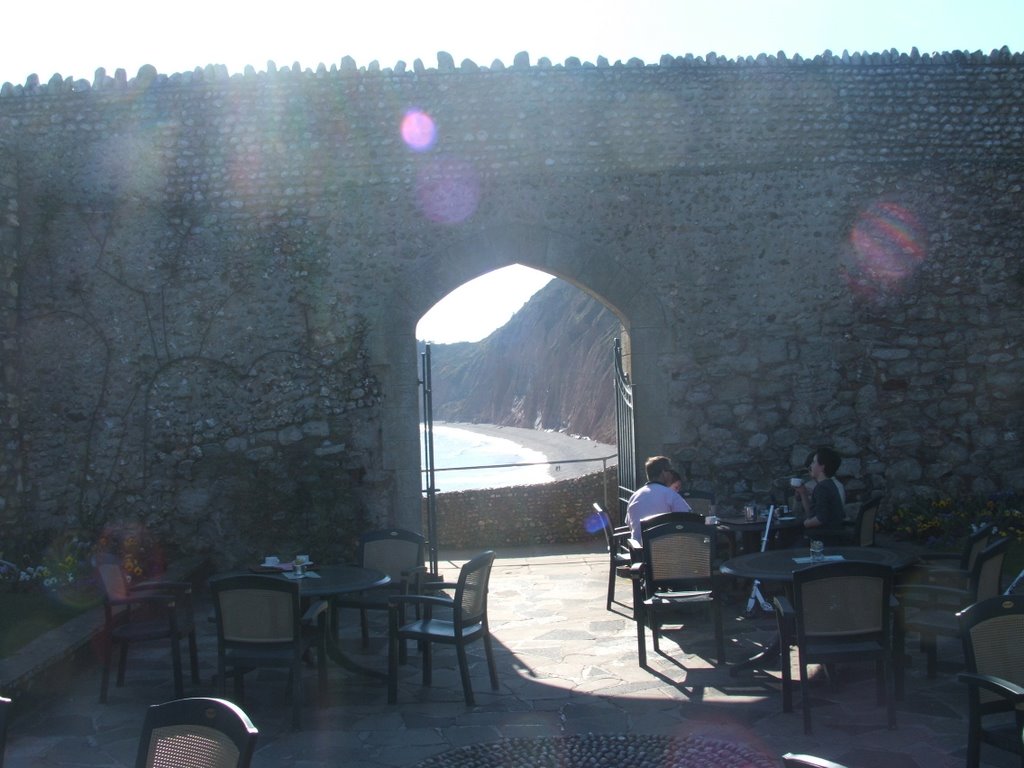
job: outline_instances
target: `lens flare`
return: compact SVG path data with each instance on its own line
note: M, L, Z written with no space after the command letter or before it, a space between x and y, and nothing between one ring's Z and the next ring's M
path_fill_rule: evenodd
M872 284L877 288L885 290L896 288L914 273L926 258L925 235L922 225L913 213L897 203L889 202L876 202L860 215L851 232L850 239L854 251L855 271L850 279L861 285Z
M432 118L421 110L408 110L401 121L401 135L407 146L414 151L421 152L428 150L434 145L436 138L436 127Z
M457 159L440 157L421 166L418 172L415 190L417 206L423 215L433 221L446 224L457 224L469 219L476 211L480 197L480 180L475 168L467 162Z
M590 513L586 518L584 522L584 528L587 533L594 534L601 532L603 528L603 523L601 517L596 513Z

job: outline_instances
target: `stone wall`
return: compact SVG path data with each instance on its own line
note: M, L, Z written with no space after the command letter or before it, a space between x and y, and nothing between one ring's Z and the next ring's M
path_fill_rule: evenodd
M600 298L623 322L636 396L638 453L668 452L720 496L755 493L793 470L816 442L835 443L847 458L842 471L855 490L899 495L1024 488L1021 441L1024 216L1024 60L1003 52L726 60L664 57L659 65L538 61L481 67L440 54L437 68L295 68L231 76L216 66L166 77L145 66L134 79L99 71L92 82L60 77L0 87L0 304L3 384L0 495L5 538L24 528L83 526L136 518L185 551L217 550L240 557L266 543L331 536L348 543L353 531L370 524L420 525L416 322L435 302L471 277L514 262L545 270Z
M617 475L614 468L577 478L536 485L442 493L437 495L438 541L441 549L484 549L515 546L538 546L599 540L603 543L603 535L593 515L595 502L617 515L616 497ZM424 503L422 529L426 531L426 507Z

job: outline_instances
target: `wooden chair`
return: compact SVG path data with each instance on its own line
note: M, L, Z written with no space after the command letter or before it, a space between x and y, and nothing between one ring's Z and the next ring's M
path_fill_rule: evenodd
M876 497L862 503L859 508L857 516L853 524L849 543L855 546L875 546L875 525L882 497Z
M107 703L109 676L114 646L119 646L119 659L116 686L123 687L129 646L136 643L166 641L170 646L175 697L184 696L180 644L183 639L188 641L191 677L193 683L199 683L197 643L192 604L191 584L183 582L157 581L130 584L126 578L119 560L112 556L99 556L96 568L98 580L103 589L104 607L104 626L101 638L101 651L103 667L101 678L100 703Z
M721 600L713 567L716 539L715 529L687 517L688 513L668 513L642 521L643 544L639 561L632 566L634 605L634 613L637 629L638 660L641 668L647 665L645 626L650 628L655 651L659 653L659 637L667 618L697 608L710 611L715 634L717 664L724 662L724 638L721 609Z
M226 682L229 675L234 677L234 697L240 703L243 698L243 677L246 672L259 668L279 668L287 670L289 675L288 691L292 706L292 726L297 729L301 727L303 654L313 648L316 653L320 703L326 698L327 679L326 660L326 601L315 601L304 614L301 605L298 581L290 581L277 576L255 575L232 575L212 578L209 584L213 598L217 630L217 673L221 696L226 695Z
M1020 763L1024 767L1024 652L1024 596L1004 595L978 602L957 614L962 640L967 671L958 676L959 680L967 684L969 709L967 761L968 768L977 768L980 762L981 743L986 743L1019 755ZM1008 722L1002 719L1008 713L1013 713L1014 718Z
M196 697L176 700L151 706L147 710L137 753L135 768L249 768L259 733L246 714L232 703L220 699Z
M613 526L609 515L598 503L594 503L593 507L602 527L609 556L609 567L606 609L610 611L614 601L616 582L617 578L629 579L629 570L631 563L631 559L626 543L630 535L630 526Z
M713 492L696 490L684 490L681 494L684 499L694 512L706 517L714 514L716 502L716 497Z
M967 587L972 569L977 558L995 538L997 534L997 527L991 524L983 524L965 540L960 552L923 553L919 558L921 562L909 573L906 581L943 586L962 589Z
M431 589L454 589L453 599L432 595L401 595L391 597L389 615L388 704L397 703L397 685L400 642L413 639L419 643L422 657L422 681L424 686L430 686L432 681L432 643L455 645L466 706L473 706L475 702L471 683L466 646L477 641L483 642L492 690L498 690L499 686L487 616L487 599L490 576L495 555L494 551L487 551L463 564L457 583L432 583ZM400 609L403 604L421 607L423 613L422 617L406 624L400 624ZM451 609L451 620L433 618L432 611L436 606Z
M934 678L937 673L937 636L959 637L960 629L956 614L965 607L977 602L998 596L1001 591L1001 573L1009 539L999 539L987 547L975 560L966 588L961 589L950 587L917 584L902 585L896 589L899 605L896 641L902 655L902 642L907 632L917 632L920 637L920 650L926 654L928 678ZM902 664L897 668L901 675L897 682L898 692L903 693Z
M876 667L878 701L887 704L888 727L895 728L895 708L892 687L892 658L891 613L892 569L884 565L849 561L824 563L797 570L793 575L793 604L784 595L775 599L781 642L781 662L784 711L791 710L791 668L789 639L795 637L798 650L804 730L807 735L812 732L808 664L815 663L828 665L842 662L875 661Z
M362 646L366 650L369 646L368 610L387 611L389 598L394 595L420 592L426 570L424 563L425 539L421 534L399 528L391 528L367 532L360 536L356 560L359 566L384 572L392 579L390 584L364 592L335 597L332 602L336 608L353 608L359 611ZM337 611L334 611L332 631L337 635Z

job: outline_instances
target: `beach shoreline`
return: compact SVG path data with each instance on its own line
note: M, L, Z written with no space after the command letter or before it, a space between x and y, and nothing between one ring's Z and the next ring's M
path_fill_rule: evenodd
M509 440L526 448L543 454L552 465L550 470L554 480L569 479L585 476L600 471L603 467L617 465L617 446L571 436L561 432L530 429L487 424L438 421L434 424L476 433L488 437ZM599 459L612 457L603 462Z

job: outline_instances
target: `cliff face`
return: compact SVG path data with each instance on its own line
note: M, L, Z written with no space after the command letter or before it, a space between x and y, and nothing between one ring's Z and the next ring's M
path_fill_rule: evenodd
M616 443L615 423L613 341L620 330L619 320L599 302L564 281L554 280L537 293L508 323L480 342L431 346L434 419L439 420L489 423L526 428L561 429L607 443Z

